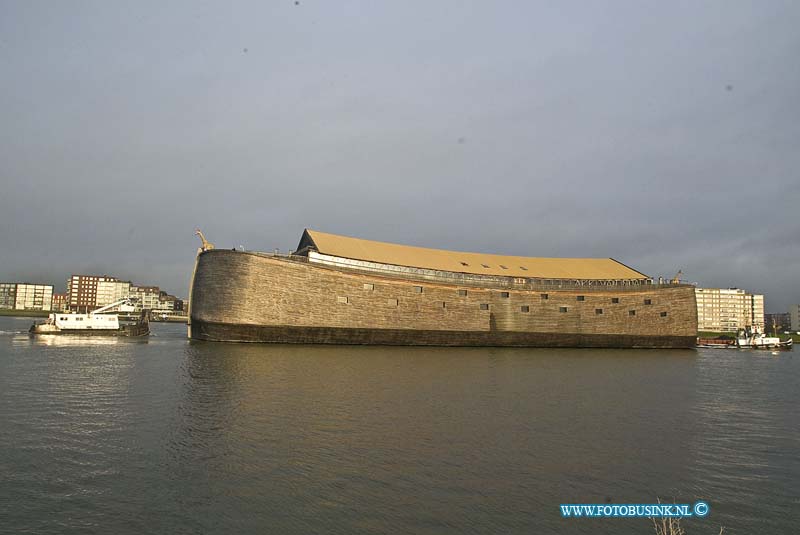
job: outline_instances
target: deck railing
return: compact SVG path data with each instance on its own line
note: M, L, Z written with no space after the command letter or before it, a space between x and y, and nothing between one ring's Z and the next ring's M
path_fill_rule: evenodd
M451 285L500 289L539 291L543 292L559 290L602 291L639 291L666 288L689 287L693 285L683 281L667 281L659 283L651 279L608 279L592 280L544 279L472 274L434 270L404 266L397 266L349 259L347 264L342 262L313 260L306 256L275 252L271 253L245 251L250 254L300 263L310 263L317 267L355 274L369 274L394 279L410 281L427 281Z

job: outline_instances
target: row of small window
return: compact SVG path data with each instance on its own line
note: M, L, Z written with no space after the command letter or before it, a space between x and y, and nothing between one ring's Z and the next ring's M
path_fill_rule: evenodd
M529 313L531 308L527 305L520 306L520 311L524 313ZM570 307L562 306L558 308L560 313L567 313ZM484 303L480 305L480 310L489 310L489 304ZM604 314L604 309L598 308L594 310L596 315L600 315ZM636 316L636 310L629 310L629 316ZM660 317L667 317L668 313L664 311L660 313Z
M611 304L617 304L620 302L618 297L611 297ZM540 295L542 300L549 300L549 294L544 293ZM585 301L585 296L581 295L576 296L576 301ZM509 292L501 292L501 298L509 298ZM644 299L644 305L652 305L652 299ZM459 295L466 295L466 290L459 290ZM600 308L595 310L601 310Z
M613 304L617 304L620 302L618 297L612 297L611 299L611 303ZM652 299L644 299L643 301L644 305L652 305ZM577 295L579 296L576 296L576 301L585 301L585 296L581 295ZM548 299L550 297L546 294L542 294L542 298L544 299Z
M374 290L374 284L370 283L364 283L363 285L363 289L365 290L372 291ZM423 287L421 286L414 286L412 290L416 293L423 293ZM463 294L466 295L466 293Z
M396 298L390 298L386 300L389 307L395 307L399 306L399 300ZM343 304L349 304L349 297L345 296L337 296L337 302ZM438 302L438 304L441 308L446 308L446 302L442 301ZM480 306L483 307L483 305Z
M611 304L618 304L620 301L618 297L611 297ZM542 293L540 296L542 300L548 300L550 295L546 293ZM576 300L581 302L585 301L585 296L581 295L576 296ZM509 292L501 292L501 298L509 298ZM644 305L652 305L652 299L644 299ZM466 295L466 290L459 290L459 295Z
M458 289L458 295L462 297L467 296L468 292L466 289ZM362 286L366 290L374 290L374 284L366 283ZM413 288L415 293L423 293L423 286L414 286ZM505 291L500 293L500 298L510 298L510 292ZM617 297L611 297L611 304L619 304L619 298ZM548 300L550 295L546 293L542 293L540 296L542 300ZM579 295L575 297L577 301L585 301L585 295ZM652 305L652 299L644 299L644 305Z
M458 295L462 297L467 296L468 291L465 289L458 289ZM365 290L374 290L374 284L366 283L363 286ZM423 293L423 286L414 286L414 293ZM500 298L510 298L510 293L508 292L500 292ZM619 298L617 297L611 297L611 304L619 304ZM544 293L540 295L543 300L549 300L549 294ZM577 301L585 301L585 296L581 295L575 297ZM644 305L652 305L652 299L644 299ZM488 304L481 304L481 310L488 310ZM523 306L521 312L529 312L529 307ZM560 312L567 312L567 307L560 307ZM602 309L596 309L596 314L601 314L603 313ZM629 311L629 315L636 315L634 310ZM667 315L665 313L661 313L662 317ZM444 301L442 305L443 309L445 306ZM341 302L347 302L345 297L345 301L339 301ZM394 307L398 304L394 303Z
M562 306L558 308L560 313L564 313L568 312L569 308L565 306ZM604 314L604 309L598 307L595 311L595 315L600 315ZM636 310L629 310L628 313L629 316L636 316ZM660 313L660 317L667 317L668 313L664 311Z
M370 283L364 283L363 288L370 291L374 290L374 284ZM414 293L423 293L423 286L414 286L413 289ZM467 290L463 289L458 290L458 295L463 297L467 295ZM509 297L509 292L502 292L502 297Z

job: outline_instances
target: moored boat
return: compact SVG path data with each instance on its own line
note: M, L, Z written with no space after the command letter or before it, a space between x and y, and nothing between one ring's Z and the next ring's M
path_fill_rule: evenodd
M697 343L697 347L723 349L736 347L736 343L734 339L716 338L711 339L703 338L698 338Z
M735 344L737 348L751 349L784 350L792 350L793 340L790 338L783 340L777 337L769 337L757 327L749 327L738 332Z
M129 322L121 322L117 313L111 313L112 308L120 312L131 312L135 309L130 298L126 298L97 309L85 314L61 312L51 313L44 322L34 323L29 330L30 335L71 335L94 336L117 336L132 337L145 336L149 334L149 324L147 311L143 311L136 320Z

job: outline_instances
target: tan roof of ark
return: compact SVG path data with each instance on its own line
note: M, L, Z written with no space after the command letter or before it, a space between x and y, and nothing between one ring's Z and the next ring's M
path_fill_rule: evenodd
M632 279L645 279L647 276L611 258L549 258L508 256L441 250L372 241L325 233L306 229L300 245L313 245L319 253L334 256L380 263L436 270L474 274L553 279L589 280Z

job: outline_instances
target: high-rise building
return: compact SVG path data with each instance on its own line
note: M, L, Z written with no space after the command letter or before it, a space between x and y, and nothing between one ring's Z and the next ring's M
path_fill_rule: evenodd
M130 296L131 281L122 281L109 277L105 277L105 280L98 280L96 298L96 306L101 307L115 302Z
M760 327L763 329L766 327L765 322L765 315L764 298L763 294L752 294L751 297L752 306L751 315L751 325Z
M760 294L749 294L744 290L736 288L721 289L695 288L697 302L698 318L698 330L716 332L736 332L739 328L752 327L764 328L764 297Z
M14 308L18 310L41 310L48 311L52 309L52 305L53 285L47 285L24 283L17 283L16 288L15 304Z
M17 283L0 283L0 309L14 309L16 302L16 291Z
M790 317L789 313L764 313L765 321L765 330L770 333L776 330L779 332L787 331L791 328Z
M87 312L115 301L114 297L126 284L130 287L130 283L105 275L100 276L94 275L72 275L67 282L68 308L73 311ZM126 296L122 295L119 299ZM115 283L123 283L118 285Z
M792 331L796 332L800 331L800 304L790 305L789 311L790 321L790 327Z
M52 305L51 310L54 312L63 312L66 310L67 300L67 294L53 293L52 298Z

